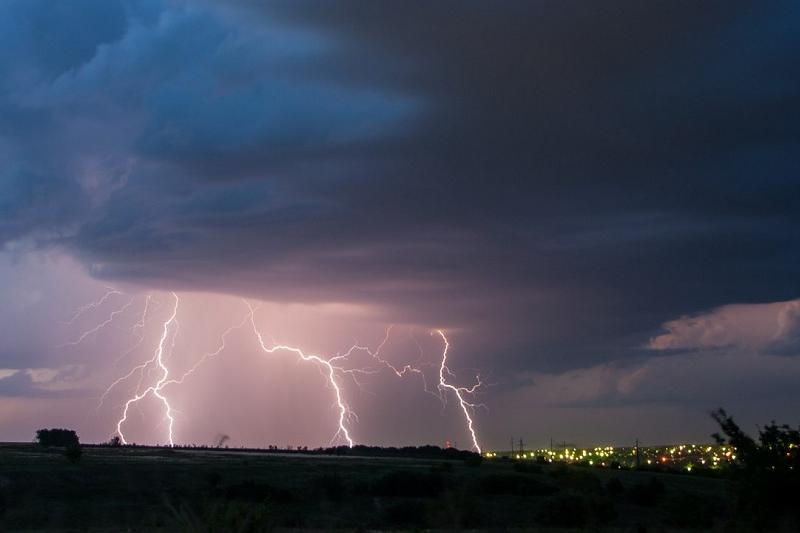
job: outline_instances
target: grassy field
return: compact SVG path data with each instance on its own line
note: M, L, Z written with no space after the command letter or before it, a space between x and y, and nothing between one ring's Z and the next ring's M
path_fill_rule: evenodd
M692 527L705 530L720 527L727 508L724 480L686 475L557 466L516 465L509 461L484 461L478 465L456 461L287 455L221 450L180 450L145 448L85 447L80 462L72 465L58 448L47 449L31 444L0 444L0 530L89 531L153 531L386 530L573 531L672 531Z

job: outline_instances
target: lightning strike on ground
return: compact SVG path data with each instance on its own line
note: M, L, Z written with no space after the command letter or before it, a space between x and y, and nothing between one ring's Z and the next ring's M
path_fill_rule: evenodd
M313 362L325 369L330 386L334 389L336 404L339 412L338 421L338 429L333 439L341 435L347 442L349 447L354 447L354 442L346 426L345 420L352 414L344 402L342 396L341 390L336 378L336 371L346 371L331 364L331 361L317 355L304 353L301 349L286 345L278 344L274 344L270 346L265 343L263 335L256 325L255 318L255 309L248 303L250 311L249 318L261 349L266 353L272 354L279 351L288 351L294 353L303 360ZM341 359L343 355L336 358Z
M476 408L483 405L468 402L464 399L464 395L470 395L475 393L482 385L479 375L477 378L477 383L471 387L458 387L446 382L445 374L454 377L454 375L447 366L447 358L449 347L449 343L445 333L441 330L434 331L442 338L444 345L439 373L439 389L442 390L446 389L452 391L456 396L467 421L469 431L471 435L473 446L479 454L482 451L479 445L471 414Z
M165 345L169 336L171 327L176 321L177 314L180 300L177 294L172 291L172 295L175 301L172 312L168 319L164 322L162 332L158 346L152 358L144 364L146 366L153 362L161 370L162 374L157 382L143 391L128 399L124 406L123 415L119 420L117 424L117 432L122 442L127 444L122 428L127 419L129 409L131 405L141 400L151 393L163 403L165 410L165 416L168 421L168 440L170 446L174 446L174 437L173 432L174 418L172 412L172 408L167 398L162 394L161 390L169 378L169 371L164 362Z
M233 331L242 329L249 321L261 349L264 353L291 352L304 361L314 363L333 390L338 414L337 421L338 429L332 440L340 437L351 447L355 444L348 428L348 421L356 416L345 403L338 376L346 374L351 376L356 385L361 386L355 375L375 374L378 370L367 368L348 368L340 365L355 352L363 351L382 367L388 369L399 378L412 374L419 375L422 380L425 392L445 403L447 390L454 394L465 417L474 449L481 451L474 425L473 417L476 407L485 407L468 400L484 385L478 374L476 384L470 387L456 386L447 380L456 377L447 364L449 342L443 330L435 330L432 334L438 334L444 342L444 348L438 370L439 380L435 391L428 389L425 374L418 363L397 366L384 357L382 352L389 339L393 327L387 328L384 338L374 350L356 342L345 352L329 358L318 355L305 353L302 349L273 341L268 344L256 323L255 314L259 307L244 301L249 311L240 322L227 328L221 335L219 346L213 351L206 353L178 378L171 378L166 362L175 346L178 329L177 317L180 300L177 294L173 292L174 304L171 314L163 323L161 335L156 349L149 359L135 366L108 386L99 399L98 409L113 389L139 372L139 381L133 395L125 402L121 418L117 421L117 432L122 442L127 444L123 429L131 406L139 407L138 402L151 394L163 404L165 417L168 422L168 441L170 446L174 446L174 410L164 392L166 386L181 384L208 360L217 356L226 349L228 337ZM114 310L106 320L84 333L72 344L76 344L109 324L120 314L132 305L133 299L118 309ZM140 319L131 327L131 331L139 334L139 341L126 354L142 343L151 298L148 294ZM155 383L142 390L145 379L150 379L154 372L158 374ZM85 309L100 306L102 298L81 308ZM421 345L411 336L420 351L420 360L424 355ZM110 291L104 297L105 299L120 291Z

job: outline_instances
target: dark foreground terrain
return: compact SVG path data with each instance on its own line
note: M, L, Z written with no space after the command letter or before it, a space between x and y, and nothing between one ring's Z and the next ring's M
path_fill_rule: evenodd
M0 446L0 531L32 530L49 531L163 531L376 530L469 529L483 531L642 531L653 532L721 528L728 509L725 480L698 476L522 463L500 460L476 461L286 455L226 450L179 450L152 448L85 447L77 464L67 460L62 449L12 443Z

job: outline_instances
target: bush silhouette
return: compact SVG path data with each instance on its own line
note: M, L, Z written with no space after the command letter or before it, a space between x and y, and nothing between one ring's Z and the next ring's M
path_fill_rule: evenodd
M78 446L79 442L78 436L74 430L62 429L41 429L36 431L36 441L41 445L47 447L53 446L58 447L66 447L71 445Z
M765 529L778 523L787 514L792 515L797 527L800 527L800 508L797 504L797 495L800 490L800 430L773 422L760 430L757 441L745 434L728 414L721 408L711 415L720 426L722 433L713 435L718 442L735 447L736 459L731 469L732 491L735 501L736 519L755 529Z

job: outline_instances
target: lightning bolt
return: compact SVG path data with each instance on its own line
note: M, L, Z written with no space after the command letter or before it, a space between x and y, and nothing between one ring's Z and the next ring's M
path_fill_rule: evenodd
M76 340L59 345L58 348L62 348L68 346L74 346L79 344L84 341L88 337L93 335L113 322L116 317L131 307L135 300L135 296L121 307L112 311L106 319L90 329L82 333Z
M436 333L442 338L444 345L439 373L439 389L443 391L446 389L452 391L458 399L461 408L466 418L469 431L471 435L473 446L479 454L482 451L479 445L471 413L482 404L474 404L469 402L464 399L464 395L473 395L482 385L479 375L477 378L477 383L471 387L458 387L448 383L445 374L453 378L454 375L447 366L447 357L450 344L443 330L436 330L431 334Z
M115 359L114 364L115 367L128 355L138 348L143 342L145 338L144 327L145 327L152 297L148 294L145 300L145 304L140 319L130 328L131 334L137 336L138 340L129 348L123 352ZM103 396L107 395L108 391L105 392ZM101 406L102 404L102 397L101 399Z
M147 294L144 307L140 318L138 322L134 324L131 328L131 332L137 334L141 340L144 336L143 329L146 323L146 320L149 309L152 296L151 294Z
M122 428L127 419L130 406L138 402L150 394L159 399L165 407L165 416L168 421L168 439L170 447L174 446L174 437L173 432L174 420L172 408L167 398L162 393L162 389L169 380L169 371L164 362L165 347L171 328L176 321L180 300L176 293L172 292L174 303L173 309L168 319L164 322L161 336L157 347L152 358L143 364L142 373L147 365L153 364L157 366L161 372L161 376L155 384L150 386L142 392L138 392L124 404L123 414L117 423L117 432L123 443L127 444Z
M77 319L90 310L99 307L113 295L120 295L124 293L110 287L106 287L107 291L102 297L95 301L86 304L78 308L71 318L63 323L70 325L74 323Z
M399 378L412 374L419 375L423 382L424 390L444 403L447 391L454 394L465 417L474 448L480 453L481 449L474 425L473 416L476 408L486 406L470 402L471 397L483 386L480 375L476 376L477 382L470 387L456 386L447 380L456 377L447 364L449 342L443 330L434 330L431 334L438 334L445 344L438 370L439 380L435 391L429 389L424 372L419 367L419 362L398 367L383 356L382 352L389 340L393 326L388 327L380 344L373 350L356 342L345 352L329 358L305 352L300 348L265 340L265 336L258 327L255 315L260 306L254 306L245 301L248 311L242 320L226 329L221 335L219 344L215 350L206 353L179 377L172 377L166 362L175 346L178 329L178 311L181 300L175 292L171 292L174 302L171 313L163 323L159 340L152 357L135 366L108 386L100 397L98 409L113 389L139 372L139 382L133 394L125 403L116 428L122 442L127 444L123 429L127 421L130 408L149 395L159 400L164 407L164 416L168 423L168 446L174 446L174 411L164 391L167 386L181 384L208 360L217 356L226 349L228 338L235 330L239 330L249 323L263 353L290 352L303 361L313 363L320 370L334 393L338 428L332 439L342 438L351 447L355 444L347 424L355 414L351 412L344 399L338 377L346 374L352 376L355 383L360 387L356 375L377 373L368 367L362 368L352 368L341 366L355 352L360 351L366 353L380 366L388 369ZM106 326L133 304L132 300L112 312L106 320L84 333L75 341L68 344L77 344ZM140 319L131 327L131 331L139 335L138 346L142 341L151 298L148 294ZM103 297L81 308L82 312L102 304ZM157 380L151 385L141 390L146 377L149 381L155 372ZM119 291L110 291L104 296L105 300ZM421 348L414 338L420 350L420 360L424 356Z
M285 351L292 352L305 362L314 362L322 368L327 376L328 382L335 392L335 399L339 414L338 419L338 429L333 439L341 435L347 443L349 447L353 447L354 442L348 430L345 422L352 414L344 402L342 396L341 389L336 379L336 372L345 370L331 363L332 360L341 359L345 356L340 356L328 360L318 355L304 353L301 349L287 345L277 344L267 345L261 332L258 328L255 321L255 309L248 303L250 311L249 318L260 347L265 353L272 354L279 351Z
M394 326L389 326L386 331L384 338L374 351L368 347L361 345L357 342L340 357L345 358L349 357L354 351L361 351L366 353L379 364L384 367L389 369L393 374L399 378L412 374L419 375L423 383L423 388L426 393L430 394L442 402L443 398L441 394L429 389L425 373L419 368L411 364L406 364L401 367L396 366L384 358L381 354L383 347L387 344L391 332ZM420 350L420 359L422 356L422 349L413 337L412 338ZM364 372L361 370L355 370L359 372Z
M240 329L245 326L250 319L250 314L248 313L242 320L240 323L230 327L222 333L220 344L215 351L206 353L191 367L179 378L169 380L164 383L164 386L175 384L182 384L184 380L194 373L205 361L218 355L226 349L226 340L228 335L235 330Z

